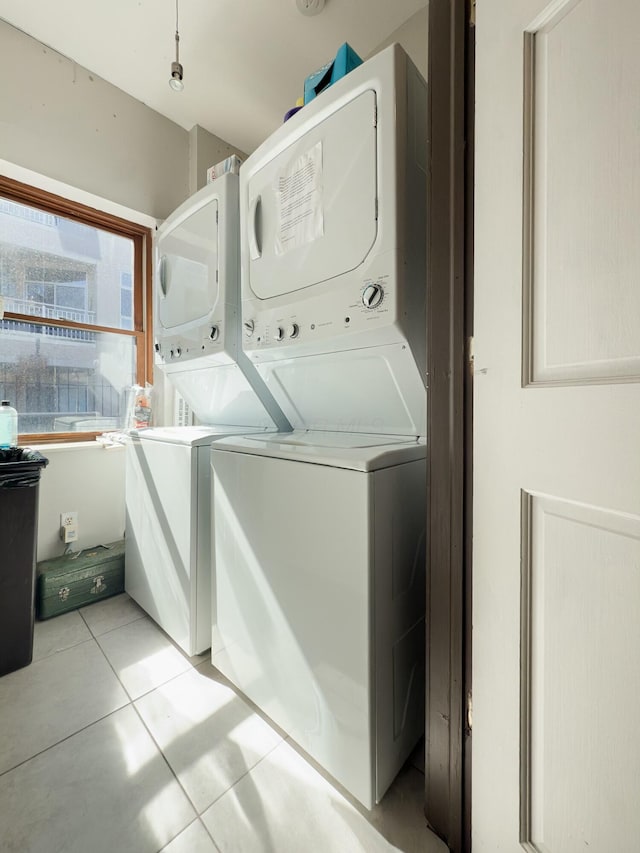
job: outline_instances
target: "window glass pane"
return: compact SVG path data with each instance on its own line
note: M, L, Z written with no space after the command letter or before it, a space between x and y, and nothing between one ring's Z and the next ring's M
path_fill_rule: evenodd
M58 285L55 289L55 303L57 307L69 308L79 311L84 311L86 306L86 291L85 287L68 285Z
M121 314L123 319L132 317L132 291L124 289L121 292Z
M26 284L25 291L29 307L33 310L26 310L22 313L27 313L33 316L42 316L41 308L45 306L53 306L55 298L55 287L52 285L38 282L28 281Z
M0 293L5 299L5 310L47 318L67 320L116 328L133 329L132 318L121 314L121 287L132 287L134 264L134 244L131 238L125 237L57 215L50 215L31 207L0 198Z
M133 278L131 273L123 272L120 277L121 288L120 292L121 306L121 328L133 329L133 293L132 289L133 283Z
M0 399L7 399L18 411L20 433L103 431L122 428L124 424L128 390L135 379L135 338L111 333L61 328L5 319L0 322Z

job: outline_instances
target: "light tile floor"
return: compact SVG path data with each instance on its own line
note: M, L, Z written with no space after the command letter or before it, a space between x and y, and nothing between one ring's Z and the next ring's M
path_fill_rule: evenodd
M446 853L445 845L427 830L422 811L424 781L420 751L406 764L381 804L369 812L339 791L277 730L261 717L211 665L206 655L188 659L126 594L35 625L33 664L0 679L0 851L6 853L251 853Z

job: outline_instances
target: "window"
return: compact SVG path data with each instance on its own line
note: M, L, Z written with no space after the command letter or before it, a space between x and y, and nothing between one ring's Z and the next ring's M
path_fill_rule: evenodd
M150 327L150 301L148 297L151 235L149 229L0 176L0 296L4 313L0 309L0 399L7 399L18 410L20 443L86 439L104 430L123 428L130 386L151 381L150 343L144 330Z

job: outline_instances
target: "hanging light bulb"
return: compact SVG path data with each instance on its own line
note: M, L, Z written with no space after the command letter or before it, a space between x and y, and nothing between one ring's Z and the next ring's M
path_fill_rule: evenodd
M184 89L183 76L183 68L179 61L179 39L178 16L178 0L176 0L176 30L175 35L176 57L175 61L171 63L171 75L169 82L170 87L175 91L181 91Z

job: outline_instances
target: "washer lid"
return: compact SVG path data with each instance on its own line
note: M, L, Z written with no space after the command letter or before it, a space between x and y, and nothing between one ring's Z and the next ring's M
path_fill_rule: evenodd
M150 440L178 444L188 445L192 447L206 445L219 438L256 432L265 432L267 428L254 428L238 426L226 426L198 425L196 426L172 426L144 428L131 430L130 434L134 439L143 440Z
M261 436L257 435L222 439L212 446L212 451L229 451L252 455L368 472L424 458L426 454L426 444L423 439L384 435L295 430L289 433L273 433ZM215 454L212 458L215 467Z

